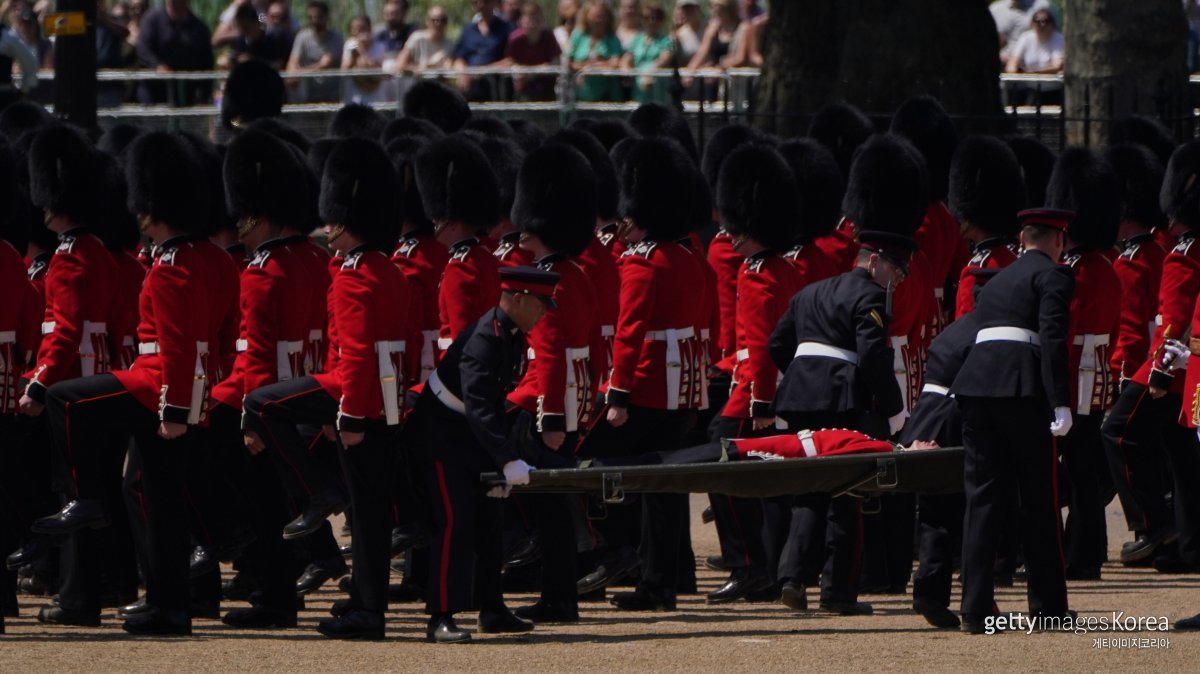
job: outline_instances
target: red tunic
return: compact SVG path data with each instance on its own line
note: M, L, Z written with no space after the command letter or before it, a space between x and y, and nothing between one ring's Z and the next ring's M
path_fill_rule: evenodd
M575 261L583 270L593 285L596 301L595 312L600 328L594 335L594 340L591 347L592 378L599 390L606 390L612 364L612 343L619 311L620 281L617 263L598 237L592 239L587 248Z
M1186 342L1192 333L1192 319L1197 297L1200 292L1200 245L1196 245L1195 233L1190 232L1178 239L1177 244L1164 258L1161 282L1158 298L1158 313L1155 319L1157 325L1150 348L1151 357L1141 365L1134 378L1137 383L1165 389L1178 394L1183 392L1185 378L1180 372L1166 373L1153 367L1154 355L1158 353L1165 339L1177 339Z
M780 373L769 353L768 343L779 319L787 309L791 299L805 284L800 272L793 264L778 255L764 251L745 260L738 275L737 340L736 362L730 396L721 414L726 417L739 418L768 418L773 416L772 405Z
M520 233L515 231L502 235L498 241L493 253L501 266L530 266L533 262L533 257L531 253L519 246Z
M928 205L924 219L914 236L922 252L927 256L930 266L930 275L938 309L934 315L934 334L939 331L948 319L945 308L944 295L945 288L958 281L962 271L971 256L960 231L960 225L941 201L932 201Z
M1018 253L1016 244L1002 237L993 237L980 242L976 247L974 254L962 270L960 274L956 300L956 318L961 318L972 311L974 307L974 297L975 277L968 272L971 268L1000 269L1006 267L1016 260Z
M591 282L582 268L562 254L553 254L537 262L538 269L556 272L560 277L554 292L557 308L549 309L528 335L529 356L526 370L516 389L508 395L509 402L536 414L538 431L556 431L573 432L588 426L595 395L589 351L599 331L595 292Z
M61 236L59 245L51 259L45 280L45 310L42 327L43 334L35 365L22 377L30 382L26 393L41 402L46 388L62 380L107 372L110 368L107 331L118 280L117 265L99 238L83 229L76 229Z
M703 314L696 297L703 294L703 274L696 256L679 243L643 241L626 250L619 267L621 280L620 311L614 340L612 376L609 383L608 402L614 406L636 406L655 409L697 409L702 403L698 354L699 344L694 331Z
M215 306L214 289L217 284L216 276L207 265L208 256L197 249L200 242L178 237L162 244L154 263L146 276L139 299L139 356L130 369L113 373L123 386L146 408L157 412L161 420L179 423L199 424L205 421L207 396L207 365L199 347L211 338L213 328L210 318L210 307Z
M894 356L894 371L903 396L906 411L913 409L922 387L925 356L925 350L931 337L937 307L931 275L931 264L922 249L913 254L905 279L895 287L892 298L891 316L888 327L890 340Z
M724 372L732 373L734 365L734 356L737 349L737 290L740 272L745 256L733 250L732 237L725 230L721 228L710 242L707 255L708 264L715 273L716 291L720 329L717 341L719 359L715 365Z
M1154 239L1164 251L1168 251L1175 247L1178 242L1178 237L1172 235L1168 229L1157 228L1152 231Z
M718 367L721 356L718 341L713 335L719 336L721 325L720 320L719 303L716 298L718 281L715 272L707 262L702 244L694 231L687 237L678 242L695 256L703 279L703 299L699 300L699 322L696 327L696 334L700 343L699 362L701 395L701 409L709 409L708 393L708 385L710 369Z
M327 293L330 283L331 256L325 249L311 240L308 236L298 235L288 239L288 245L296 250L305 253L299 257L305 266L305 273L313 281L306 314L309 333L305 341L305 374L313 374L325 371L328 350L326 328L328 322Z
M1071 305L1071 319L1068 337L1068 382L1073 403L1073 413L1079 415L1102 414L1110 407L1115 399L1117 379L1110 367L1111 345L1117 333L1122 302L1122 287L1112 264L1101 251L1069 251L1064 262L1074 271L1075 285Z
M114 369L129 369L137 356L138 299L147 270L132 252L113 253L114 260L118 268L117 288L109 321L109 335Z
M598 228L596 236L604 248L607 250L614 260L619 260L627 248L624 241L620 240L617 236L619 229L618 223L607 223Z
M205 257L205 263L211 271L214 285L211 289L210 321L212 329L208 343L209 355L208 359L210 384L219 382L231 373L236 355L235 345L238 338L240 321L239 296L239 266L226 250L207 240L197 241L194 249Z
M440 281L438 300L440 322L438 347L440 353L448 349L457 335L470 326L498 303L500 294L499 262L479 240L472 238L459 242L450 248L450 257Z
M1113 269L1121 285L1120 317L1115 345L1111 350L1111 369L1122 379L1132 378L1149 356L1151 339L1156 328L1155 321L1163 264L1166 253L1157 243L1150 232L1129 238L1113 265Z
M844 271L836 267L833 260L814 242L798 243L781 256L790 262L800 274L804 286L838 275Z
M890 453L896 448L890 443L872 438L860 432L842 429L830 430L806 430L791 434L751 439L740 439L735 442L738 459L757 458L771 460L805 458L820 456L880 453Z
M313 279L305 273L306 267L302 257L306 253L291 246L282 238L259 246L240 278L240 324L235 359L231 374L213 388L212 397L215 401L240 410L246 394L263 386L303 376L304 343L308 333L308 316L304 309L310 305Z
M440 320L438 303L439 283L449 258L449 250L429 232L416 232L402 239L392 257L393 263L397 265L405 275L410 289L410 311L413 317L414 339L421 338L415 342L410 342L406 351L406 368L411 384L424 382L436 365L436 346L440 328Z
M404 340L412 331L407 303L410 293L405 276L382 251L351 251L334 275L330 288L330 338L338 354L335 366L328 372L313 376L329 395L339 401L338 428L343 431L362 432L365 420L383 421L388 425L398 425L404 402L403 354L406 346Z
M0 287L5 288L0 294L0 415L12 415L17 413L20 392L18 386L19 377L38 348L40 340L40 324L44 309L41 298L27 277L27 269L20 253L8 241L0 240Z
M824 252L836 269L838 274L840 274L853 269L860 246L855 239L850 222L843 218L837 229L828 235L814 239L813 243Z

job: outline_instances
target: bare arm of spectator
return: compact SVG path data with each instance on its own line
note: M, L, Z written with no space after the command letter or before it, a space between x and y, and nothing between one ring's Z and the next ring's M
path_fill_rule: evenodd
M730 68L739 67L745 65L749 62L748 51L748 35L753 32L749 21L742 21L736 30L733 40L733 47L728 54L719 61L717 65L724 68Z
M415 70L412 54L411 44L412 40L410 39L401 50L394 63L394 71L398 73L401 72L410 72Z
M28 93L38 84L38 61L36 55L17 39L14 31L4 31L0 41L0 53L18 63L22 76L21 90Z
M702 67L707 64L714 43L718 36L720 25L719 20L713 19L708 24L706 28L699 47L697 51L688 65L688 69L697 69Z
M633 69L634 65L633 56L631 52L627 51L619 58L619 68L624 69Z
M1021 58L1019 53L1015 49L1010 55L1004 71L1010 73L1021 73Z

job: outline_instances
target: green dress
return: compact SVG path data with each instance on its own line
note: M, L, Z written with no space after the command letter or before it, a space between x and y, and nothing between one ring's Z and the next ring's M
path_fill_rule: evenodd
M608 35L597 42L582 31L577 30L572 33L568 51L568 58L573 62L584 62L594 57L607 60L623 55L623 48L615 35ZM577 101L619 101L622 97L619 82L616 77L585 77L577 90Z
M670 52L673 46L673 40L668 34L653 38L645 33L638 33L630 43L629 51L632 56L634 68L640 71L653 70L656 66L657 61L663 53ZM670 79L660 77L655 79L646 87L640 77L635 80L634 98L639 102L667 102Z

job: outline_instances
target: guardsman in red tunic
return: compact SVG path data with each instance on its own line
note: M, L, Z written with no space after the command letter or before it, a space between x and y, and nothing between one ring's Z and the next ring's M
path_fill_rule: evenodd
M1155 239L1153 231L1166 225L1159 203L1159 192L1165 168L1152 151L1140 145L1125 144L1112 147L1106 152L1106 156L1117 172L1122 191L1123 213L1119 229L1117 247L1120 253L1113 262L1113 268L1120 282L1122 290L1118 330L1110 351L1111 368L1123 387L1125 381L1131 379L1150 354L1150 341L1156 328L1155 319L1165 251Z
M555 302L528 335L528 365L519 385L507 398L516 407L509 417L527 462L543 468L572 467L580 432L591 424L596 390L592 379L591 348L599 331L594 285L575 260L595 239L597 181L588 159L570 145L554 142L530 153L519 173L513 219L520 231L522 247L528 250L539 270L559 275L554 291ZM542 544L543 564L541 595L537 604L515 609L518 616L535 622L575 622L578 618L576 539L572 515L574 500L564 495L537 495L527 502Z
M192 242L204 233L207 194L201 164L188 145L177 136L157 131L140 136L130 147L127 162L130 210L137 214L140 230L154 242L159 254L146 279L140 299L139 356L131 369L58 383L47 392L47 408L53 442L70 469L72 499L59 513L35 521L34 530L40 533L61 534L108 525L109 514L102 500L108 481L117 477L107 466L124 458L105 439L118 432L131 433L143 460L142 476L149 530L147 586L151 609L126 621L123 629L135 634L160 635L190 634L188 563L187 507L184 495L186 461L194 435L189 429L205 422L208 390L207 343L212 333L208 315L214 276ZM97 624L99 607L98 597L86 597L82 606L64 604L43 609L43 620L71 624Z
M779 145L779 151L792 170L800 196L799 233L794 245L782 255L797 268L805 285L838 275L842 271L816 243L817 239L828 236L837 226L841 218L841 203L844 191L843 179L832 154L822 145L811 139L795 139Z
M122 168L107 155L102 158L107 189L105 202L109 227L104 233L104 239L118 269L115 294L108 325L113 369L128 369L137 357L138 298L147 270L135 255L141 239L136 220L127 210L127 189Z
M519 234L510 217L515 196L516 180L525 153L516 143L508 139L482 135L478 132L465 133L467 138L476 141L487 158L497 180L498 194L498 210L496 224L486 233L490 241L486 244L501 266L528 266L532 259L530 254L519 246Z
M1150 348L1150 356L1125 386L1102 426L1102 432L1115 483L1129 528L1137 537L1122 546L1121 561L1133 562L1151 557L1160 546L1178 538L1178 553L1182 562L1192 565L1200 563L1200 538L1196 537L1200 520L1200 493L1193 477L1199 469L1193 432L1177 423L1183 404L1185 373L1171 369L1167 340L1183 340L1191 336L1191 321L1200 289L1200 245L1195 244L1200 228L1200 141L1191 141L1177 148L1167 166L1160 200L1172 233L1178 235L1178 244L1165 256L1158 300L1157 327ZM1162 482L1168 464L1174 477L1173 487ZM1173 516L1164 496L1167 490L1173 492Z
M498 261L480 242L480 237L495 223L498 211L498 186L494 175L482 150L468 139L456 136L432 140L416 157L416 175L425 213L433 223L436 238L449 248L450 257L440 281L438 301L440 321L438 344L439 354L448 348L458 334L494 306L499 293Z
M1021 167L1014 152L1001 140L985 136L972 136L963 140L955 155L950 169L949 196L951 211L961 224L963 237L974 252L966 268L1003 268L1015 261L1018 252L1014 238L1018 231L1017 213L1026 203ZM964 269L959 279L955 304L956 318L960 318L974 308L973 285L976 279Z
M699 344L694 327L700 323L701 308L695 303L696 289L704 287L698 259L678 242L691 229L687 209L678 209L677 203L688 203L694 190L693 167L685 153L671 142L656 139L638 141L628 154L621 174L622 210L628 224L630 245L620 262L621 304L614 342L613 368L604 416L585 443L588 453L618 452L636 454L679 447L702 399L696 386L702 381L694 356ZM644 535L640 549L642 577L636 592L614 595L613 603L626 610L673 609L680 572L681 529L685 526L686 501L675 495L648 494L642 499ZM631 552L635 546L626 524L625 540L616 542L616 548ZM678 199L662 200L662 194L676 194Z
M321 183L320 212L327 225L329 244L345 254L342 266L334 273L330 293L330 336L338 357L326 373L281 382L256 390L246 397L247 427L257 432L247 439L250 446L279 452L281 443L302 443L295 425L315 422L334 429L340 449L338 453L353 509L353 582L349 601L339 606L334 619L322 621L316 629L327 637L347 639L381 639L384 635L391 525L390 462L392 440L402 417L405 396L403 367L405 340L411 329L406 303L409 292L404 275L389 259L399 230L394 197L396 182L394 168L384 151L372 141L354 138L341 140L330 153Z
M842 103L833 103L823 107L814 114L807 135L825 147L833 156L839 168L843 186L847 182L855 151L875 132L874 124L858 108ZM859 248L852 227L849 223L840 223L837 227L827 235L817 237L814 242L833 262L838 274L848 271L854 267Z
M709 426L710 440L755 437L775 431L773 404L779 372L767 349L770 336L792 297L804 285L798 269L779 254L794 242L799 223L797 187L790 169L779 153L765 144L746 144L732 151L723 162L719 175L717 202L724 229L733 237L733 251L745 256L737 281L737 327L731 392L717 419ZM762 534L764 504L758 500L709 494L721 545L723 566L732 572L724 585L706 596L709 603L723 603L771 591L776 563L769 554Z
M1061 153L1047 189L1048 206L1076 213L1068 228L1064 262L1073 272L1075 283L1071 303L1071 320L1068 335L1068 381L1075 424L1059 445L1071 486L1069 510L1064 532L1067 579L1099 580L1101 567L1107 558L1107 531L1102 490L1101 474L1107 466L1100 437L1101 421L1116 397L1118 378L1110 368L1110 354L1117 328L1123 298L1121 284L1106 254L1115 244L1121 213L1121 188L1114 167L1096 151L1075 147Z

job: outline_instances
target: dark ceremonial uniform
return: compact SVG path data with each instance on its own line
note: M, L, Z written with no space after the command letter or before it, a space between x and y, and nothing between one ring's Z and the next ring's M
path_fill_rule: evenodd
M1112 371L1122 380L1131 379L1150 355L1150 342L1157 327L1155 321L1163 264L1166 253L1156 242L1152 233L1144 233L1121 242L1120 254L1112 265L1121 286L1120 320L1115 341L1110 350Z
M532 254L519 246L521 233L516 231L506 233L499 238L493 254L501 266L529 266L533 263Z
M956 318L960 318L974 309L974 279L968 271L973 268L1000 269L1007 267L1017 259L1018 251L1016 243L1006 237L992 237L979 242L974 247L974 252L960 274L955 305Z
M458 334L494 306L499 296L499 283L497 273L500 263L477 238L469 238L450 246L450 257L440 281L438 301L440 321L439 337L437 345L439 353L447 350Z
M1015 482L1019 492L1023 548L1029 575L1029 611L1038 615L1064 615L1068 609L1056 478L1057 458L1049 429L1053 408L1070 406L1067 372L1069 309L1073 283L1069 270L1039 251L1030 251L999 273L979 295L976 342L950 389L960 400L964 421L966 518L964 522L962 614L981 619L996 612L992 574L998 541L1013 502L1010 496Z
M391 259L406 275L410 289L410 310L415 319L421 338L418 349L416 344L409 344L406 370L411 380L422 383L428 378L436 364L437 342L440 328L439 305L439 283L449 258L449 250L429 232L416 232L402 238Z

